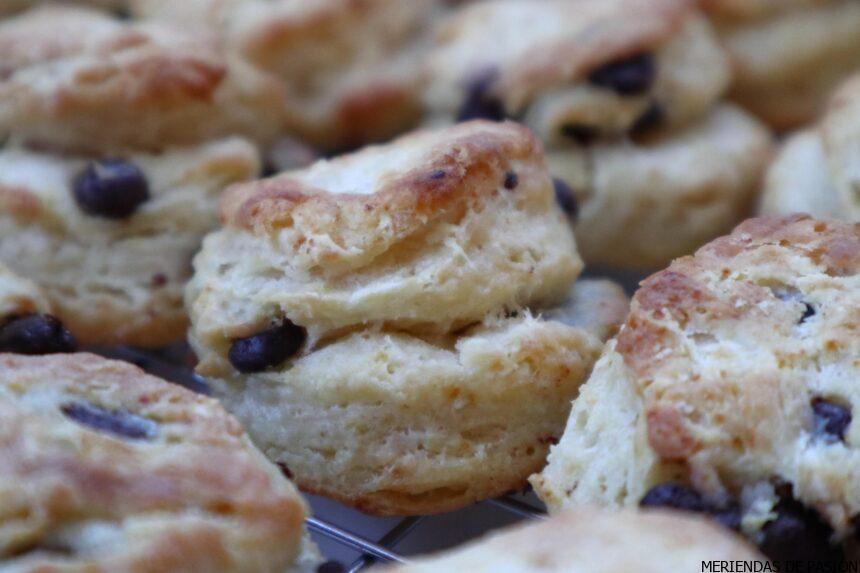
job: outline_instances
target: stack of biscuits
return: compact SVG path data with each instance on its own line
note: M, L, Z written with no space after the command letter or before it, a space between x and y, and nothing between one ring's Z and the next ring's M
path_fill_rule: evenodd
M533 487L532 502L546 504L548 518L381 571L558 573L699 572L720 561L754 571L850 571L860 520L860 430L853 422L853 405L860 402L860 4L841 0L0 0L0 567L4 573L336 573L346 569L322 555L304 527L310 511L300 490L376 516L432 515ZM128 346L192 364L201 384L187 389L108 356L141 356Z

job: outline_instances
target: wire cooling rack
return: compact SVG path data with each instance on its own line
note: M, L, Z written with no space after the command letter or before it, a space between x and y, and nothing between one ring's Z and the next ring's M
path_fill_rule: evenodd
M458 511L441 515L398 518L379 518L366 515L331 500L315 496L306 496L311 506L312 516L307 519L306 525L325 558L340 562L344 571L351 573L366 570L370 565L382 562L408 562L409 556L436 551L461 544L486 532L525 519L540 519L546 514L541 503L531 492L521 492L482 502ZM100 354L133 363L151 373L201 393L209 393L205 382L193 373L187 360L188 354L187 347L182 345L155 352L150 352L129 348L93 349Z

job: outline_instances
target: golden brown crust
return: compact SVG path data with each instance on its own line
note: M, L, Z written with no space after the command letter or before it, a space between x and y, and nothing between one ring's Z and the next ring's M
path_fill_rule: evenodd
M294 225L306 235L329 234L342 251L380 252L393 243L436 221L457 217L477 197L496 194L507 169L515 163L542 165L542 148L532 133L524 127L511 122L499 124L477 121L462 124L446 131L446 139L435 141L436 135L429 132L412 134L397 140L394 144L418 149L416 154L408 156L397 168L402 174L391 176L384 170L367 182L367 187L341 193L315 188L311 181L320 171L332 172L366 160L372 161L377 151L373 148L339 159L335 159L299 172L290 172L265 180L232 186L224 194L222 201L222 220L225 224L246 229L258 235L266 235ZM518 175L523 179L542 176L533 165ZM336 255L329 251L320 258L334 264ZM343 182L349 189L353 182Z
M283 571L299 551L305 506L290 484L251 447L239 423L214 401L150 376L133 366L86 354L47 357L0 356L0 407L4 439L0 441L0 456L6 469L0 481L0 499L6 511L0 511L0 554L14 571L38 571L87 564L88 571ZM144 439L126 439L76 422L65 413L71 404L130 414L149 425ZM51 544L67 544L70 553L58 556L50 551ZM98 530L96 523L111 523L109 530Z
M574 83L602 64L654 49L677 32L694 11L694 2L687 0L617 0L609 2L588 2L570 6L577 19L588 24L575 36L565 38L552 45L543 45L524 53L516 64L503 72L499 84L499 92L503 94L512 109L516 109L543 90L562 83ZM616 17L623 14L624 19Z
M67 7L48 7L30 11L0 24L0 54L5 55L0 84L0 128L35 143L83 151L113 152L124 148L160 149L167 145L189 144L224 135L242 134L265 144L277 135L283 116L283 91L276 81L234 57L222 53L206 36L189 34L179 29L151 24L123 24L99 12ZM68 27L76 28L75 38L66 41Z

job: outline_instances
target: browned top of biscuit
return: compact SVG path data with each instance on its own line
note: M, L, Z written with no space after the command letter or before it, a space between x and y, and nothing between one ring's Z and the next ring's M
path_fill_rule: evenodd
M171 144L188 144L223 135L242 134L259 141L268 141L278 132L283 115L283 90L275 80L221 51L214 40L202 34L189 34L167 25L127 23L111 19L108 15L81 7L40 7L0 23L0 127L37 144L86 151L111 151L128 147L158 149Z
M131 365L86 354L29 357L0 354L0 463L5 467L0 483L0 559L29 571L55 564L87 563L99 570L155 571L251 571L284 569L296 554L301 535L305 506L291 485L251 445L238 422L215 401L151 376Z
M226 224L246 229L262 235L291 227L304 231L304 236L327 235L341 247L354 246L364 252L374 251L433 222L456 216L478 197L498 193L507 172L515 171L523 192L543 191L546 186L529 184L547 178L540 144L529 130L513 122L497 123L475 121L461 124L447 130L419 132L405 136L388 145L367 148L359 152L318 163L304 170L290 172L268 179L233 186L226 191L222 200L222 219Z
M764 461L795 443L793 439L809 429L808 402L817 394L842 394L838 380L819 373L829 369L856 368L857 332L860 316L856 278L860 270L860 224L818 221L804 215L767 217L746 221L731 234L702 247L695 255L678 259L667 269L645 280L632 301L630 316L618 337L617 348L632 373L634 385L644 398L650 445L664 459L692 459L701 453L702 463L719 465L724 452L726 465L737 459L737 448L759 451Z
M799 8L836 3L841 0L700 0L702 9L721 20L734 21L746 21L769 17L784 12Z
M557 85L575 83L601 65L656 48L678 31L695 9L694 1L688 0L586 0L575 2L552 0L541 3L540 9L536 9L533 3L521 0L502 0L498 2L478 3L459 12L438 31L438 43L446 48L437 52L437 67L449 66L456 73L473 73L480 63L473 59L484 59L495 68L499 78L490 89L505 100L507 109L519 109L535 95ZM473 78L463 77L461 81L469 81Z

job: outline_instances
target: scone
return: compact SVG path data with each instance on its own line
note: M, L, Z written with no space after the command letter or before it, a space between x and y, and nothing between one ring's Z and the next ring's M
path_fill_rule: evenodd
M761 201L761 212L768 214L785 214L804 212L819 217L860 221L860 166L860 76L856 74L842 86L831 99L826 112L818 124L789 138L768 171Z
M552 449L546 469L531 481L552 512L586 503L615 508L630 506L668 506L707 514L728 527L740 529L772 559L837 560L841 542L852 538L860 508L860 456L853 447L860 442L860 427L851 423L853 406L860 396L860 225L798 216L751 219L723 237L647 279L635 295L624 327L608 346L575 403L562 441Z
M111 153L128 148L151 151L174 145L191 145L216 138L240 134L259 144L270 143L281 131L283 91L278 82L241 59L219 48L212 39L167 25L125 22L95 10L65 6L45 5L0 22L0 131L35 145L81 152Z
M0 259L19 273L41 284L56 313L84 344L159 346L183 337L188 323L182 300L183 287L191 272L190 262L204 235L217 225L218 195L225 185L253 178L260 169L256 149L244 139L232 138L188 148L170 148L160 153L130 153L103 159L67 154L40 152L17 146L0 149Z
M742 540L705 520L677 512L652 510L645 512L603 512L590 508L580 508L537 523L516 526L440 555L416 559L412 564L395 567L380 567L372 571L394 573L537 573L617 573L635 570L639 573L700 573L707 562L742 562L763 567L765 558Z
M87 354L30 357L0 353L0 459L4 465L0 480L0 569L7 573L66 572L218 572L283 573L298 561L307 563L303 552L313 555L316 549L302 539L306 505L290 482L254 448L238 422L214 400L148 375L132 365Z
M132 9L140 17L212 30L227 47L282 81L286 92L286 131L324 151L334 151L354 148L364 143L389 138L416 123L420 115L418 80L420 45L425 25L438 9L439 0L275 0L133 0Z
M573 284L582 267L571 231L556 201L539 143L527 129L516 124L475 121L442 130L416 132L398 140L258 182L234 186L226 192L221 209L225 228L206 237L185 296L192 318L191 342L200 360L198 368L268 456L288 469L300 487L379 514L417 514L449 510L523 486L529 473L541 468L549 445L560 434L573 396L626 307L623 292L611 282ZM554 320L539 317L559 304Z
M43 354L73 352L76 348L76 342L74 337L57 318L50 314L51 307L47 299L36 284L15 274L4 265L0 264L0 352L12 352L20 354Z
M770 153L769 133L757 122L734 107L717 105L730 80L729 64L709 24L696 9L695 2L684 0L502 0L467 4L440 25L425 69L426 103L433 123L482 117L490 119L514 118L531 127L546 145L552 173L573 192L580 207L575 232L583 257L588 263L641 268L659 267L731 228L745 213Z
M853 71L860 69L860 6L852 0L703 0L703 6L710 15L731 58L736 77L731 92L732 98L777 129L796 127L813 119L820 111L833 88Z
M204 40L167 27L124 23L98 11L47 5L0 22L0 54L4 54L0 84L0 128L11 136L0 152L0 259L18 272L42 285L56 313L84 344L158 346L183 338L187 325L181 293L190 272L190 260L205 233L217 226L218 196L226 185L255 178L261 170L257 145L276 135L281 97L279 86L246 64L235 64Z

